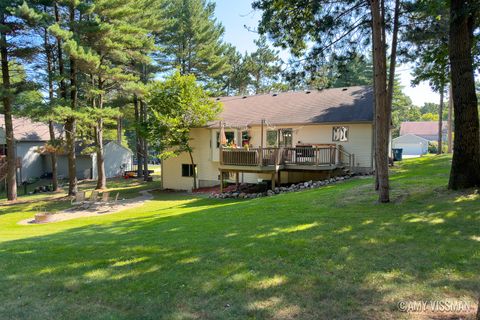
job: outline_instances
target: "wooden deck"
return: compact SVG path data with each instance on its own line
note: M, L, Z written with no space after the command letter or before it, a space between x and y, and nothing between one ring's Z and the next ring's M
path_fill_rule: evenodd
M277 148L261 148L243 149L221 148L220 153L220 170L225 171L258 172L276 172L280 170L331 170L341 166L344 167L352 167L354 164L354 156L346 152L339 146L331 146L327 147L299 147Z
M318 171L333 170L346 167L353 168L355 161L354 155L347 152L340 146L331 145L329 146L301 146L297 147L263 148L252 148L248 149L230 148L220 148L220 163L219 168L221 179L221 191L223 184L223 174L226 172L232 172L236 173L236 183L238 184L238 175L240 172L251 173L263 173L271 175L272 189L275 189L275 180L280 178L280 171Z

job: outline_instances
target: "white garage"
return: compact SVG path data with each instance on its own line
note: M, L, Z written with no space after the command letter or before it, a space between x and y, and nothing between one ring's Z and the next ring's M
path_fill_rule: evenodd
M424 154L428 153L428 148L429 142L428 140L413 134L407 134L396 138L392 140L392 148L399 148L403 149L403 155L412 156L420 156Z

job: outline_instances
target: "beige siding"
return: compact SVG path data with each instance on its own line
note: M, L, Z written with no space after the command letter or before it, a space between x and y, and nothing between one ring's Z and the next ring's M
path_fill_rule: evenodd
M264 130L270 129L293 128L293 146L300 143L305 144L311 143L314 144L333 143L332 138L332 130L334 126L341 125L349 126L349 141L345 142L337 143L342 145L346 151L355 155L356 167L371 168L372 138L372 124L333 124L331 125L280 126L265 126ZM219 151L216 145L216 132L220 131L216 129L198 128L191 131L194 161L197 164L198 186L205 186L219 184L219 173L218 169ZM191 190L193 182L191 177L181 177L181 165L190 163L189 155L185 153L177 157L164 160L162 173L164 188L178 189L183 190ZM271 176L264 174L240 173L240 181L254 183L259 179L269 179ZM255 126L248 129L253 147L258 147L261 145L260 140L261 133L260 126ZM240 144L241 129L231 129L227 128L226 131L236 131L237 144ZM285 179L288 175L284 172L281 179ZM264 133L264 146L266 146L266 133Z
M336 124L334 125L316 125L294 126L266 126L264 130L274 130L284 128L293 128L293 146L300 144L330 144L334 143L338 145L342 145L346 151L355 155L356 166L361 167L371 167L372 135L372 124ZM338 126L341 125L349 127L349 140L346 142L336 142L332 141L332 131L334 126ZM259 126L256 126L250 129L251 135L252 136L251 143L254 147L259 147L261 143L261 130ZM266 146L266 134L264 134L264 146Z
M209 183L204 181L210 181L217 182L219 173L218 168L218 162L211 161L212 153L210 146L210 141L212 134L210 129L201 128L197 129L192 129L191 134L192 138L191 145L193 148L193 157L194 161L197 166L197 181L199 186L208 184ZM164 160L162 169L163 183L163 187L166 188L182 190L191 190L193 183L193 177L182 177L182 164L190 164L191 162L188 153L184 153L176 157Z

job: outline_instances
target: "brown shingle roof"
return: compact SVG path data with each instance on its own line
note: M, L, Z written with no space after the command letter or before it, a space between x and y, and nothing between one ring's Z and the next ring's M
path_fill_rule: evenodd
M308 91L302 92L290 92L249 96L222 97L216 99L223 103L223 111L219 117L228 126L234 126L259 125L264 118L268 123L277 124L309 124L355 122L373 122L373 91L371 87L361 86L341 88ZM210 126L217 126L219 122L211 122Z
M400 126L400 135L410 134L414 134L420 136L438 136L438 121L419 121L417 122L402 122ZM442 121L442 131L446 131L448 125L446 121Z
M35 122L30 119L22 117L14 117L13 120L14 136L15 140L20 141L48 141L50 137L49 136L49 128L47 124L39 122ZM2 133L2 137L4 134L5 123L3 114L0 114L0 126ZM56 128L56 132L57 138L61 132L61 128L57 126Z

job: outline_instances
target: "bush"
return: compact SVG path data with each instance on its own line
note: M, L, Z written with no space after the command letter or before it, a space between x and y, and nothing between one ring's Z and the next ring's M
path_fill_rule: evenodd
M428 153L437 154L438 148L438 142L436 141L430 141L429 144L428 149ZM448 151L448 147L447 142L443 142L442 145L442 153L447 153Z

